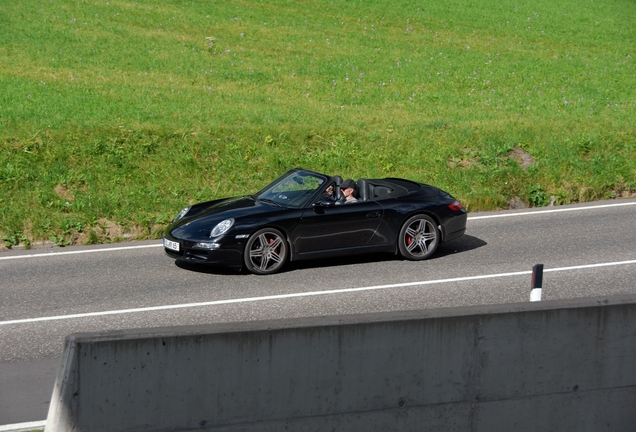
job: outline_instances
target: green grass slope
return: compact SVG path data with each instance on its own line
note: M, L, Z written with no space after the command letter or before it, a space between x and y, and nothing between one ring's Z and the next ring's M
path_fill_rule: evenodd
M154 238L182 207L193 202L253 191L295 165L352 178L399 176L437 185L455 195L471 210L507 208L511 200L537 206L628 196L636 191L636 2L625 0L588 1L506 0L285 1L177 0L104 1L22 0L0 4L0 232L7 246L50 238L59 244L113 241L127 237Z

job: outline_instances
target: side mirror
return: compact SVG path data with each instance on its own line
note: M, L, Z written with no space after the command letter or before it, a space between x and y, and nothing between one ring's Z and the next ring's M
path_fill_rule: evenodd
M332 207L336 205L336 201L326 198L321 198L313 204L313 207Z

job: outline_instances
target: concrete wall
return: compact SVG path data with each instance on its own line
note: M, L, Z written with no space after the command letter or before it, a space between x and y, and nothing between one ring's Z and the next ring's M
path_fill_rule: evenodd
M69 335L48 416L46 431L155 431L212 429L222 431L330 431L334 430L371 431L615 431L636 429L636 296L627 297L547 302L402 313L335 317L306 320L280 321Z

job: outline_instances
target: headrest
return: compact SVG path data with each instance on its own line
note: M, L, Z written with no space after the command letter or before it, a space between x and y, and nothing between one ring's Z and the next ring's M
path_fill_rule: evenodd
M369 185L366 179L362 178L360 178L357 183L358 187L359 198L363 201L367 201L369 198Z

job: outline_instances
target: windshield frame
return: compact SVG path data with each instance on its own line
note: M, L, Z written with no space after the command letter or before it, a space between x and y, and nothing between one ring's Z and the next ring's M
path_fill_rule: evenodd
M329 176L312 171L295 168L280 176L253 195L254 199L266 202L272 201L277 205L287 208L304 208L314 201L314 198L324 190L331 179ZM280 191L276 191L277 188L289 189L286 185L294 183L298 184L298 189L288 190L287 192L307 191L299 195L296 199L288 200L285 195L286 190ZM316 188L306 189L302 189L306 178L311 179L317 183ZM302 183L298 183L298 179L302 179Z

